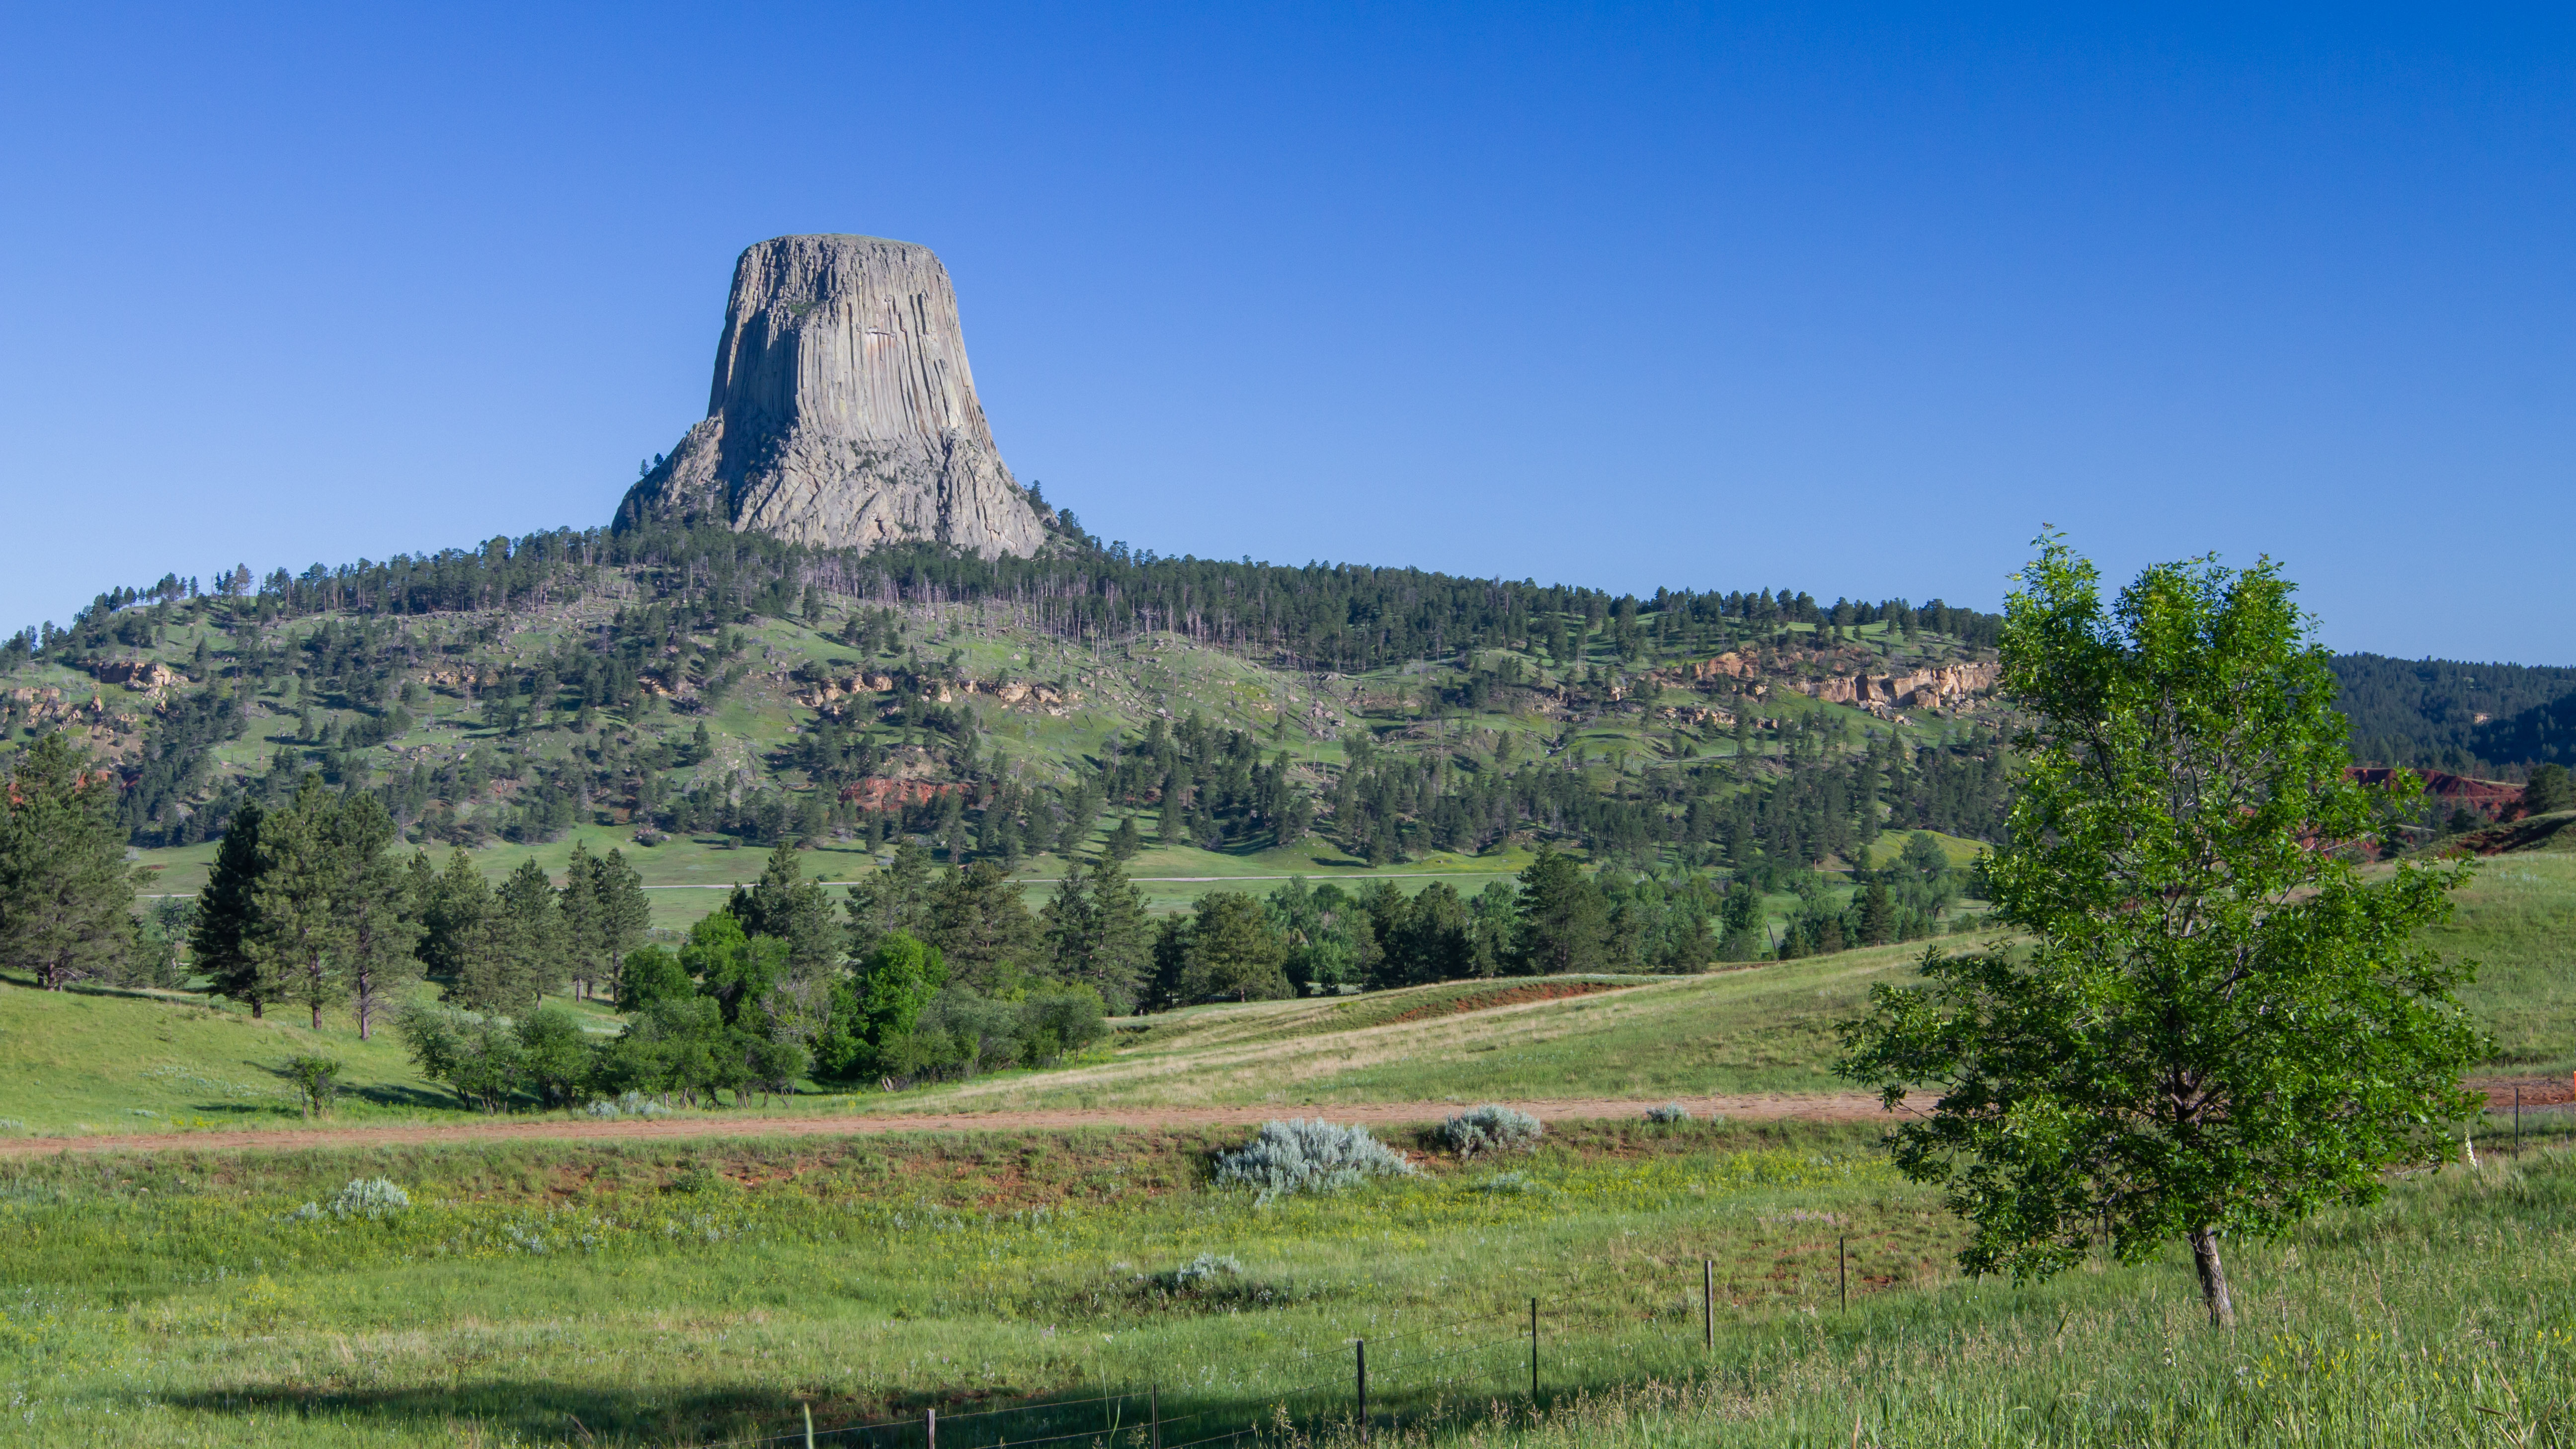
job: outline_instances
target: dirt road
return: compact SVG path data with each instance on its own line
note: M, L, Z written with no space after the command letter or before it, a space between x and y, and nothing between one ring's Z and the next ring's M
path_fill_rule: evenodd
M1282 1105L1009 1111L944 1114L769 1116L694 1113L659 1119L500 1118L475 1122L0 1139L0 1158L60 1153L297 1149L529 1140L621 1141L726 1137L817 1137L889 1133L1186 1127L1252 1124L1278 1117L1313 1116L1344 1122L1393 1125L1435 1121L1461 1109L1459 1103L1414 1102L1295 1107ZM1510 1102L1544 1119L1593 1119L1641 1116L1647 1107L1676 1099L1697 1115L1766 1120L1863 1121L1882 1116L1875 1097L1853 1093L1810 1096L1763 1095L1641 1100L1589 1099Z
M522 1140L625 1141L669 1139L852 1136L900 1132L965 1132L1246 1125L1281 1117L1309 1116L1376 1125L1433 1122L1461 1109L1456 1102L1402 1102L1346 1105L1065 1109L960 1113L785 1115L692 1113L659 1119L500 1118L469 1122L0 1139L0 1158L62 1153L300 1149ZM1871 1094L1841 1093L1812 1095L1775 1094L1641 1099L1530 1100L1507 1103L1547 1120L1635 1117L1663 1101L1678 1100L1700 1118L1722 1115L1739 1120L1889 1121ZM2526 1110L2576 1104L2576 1082L2551 1078L2485 1078L2463 1083L2486 1094L2492 1111L2509 1111L2517 1084Z

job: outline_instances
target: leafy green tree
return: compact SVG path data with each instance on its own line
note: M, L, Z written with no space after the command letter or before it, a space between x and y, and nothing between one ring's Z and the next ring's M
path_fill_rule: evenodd
M922 1012L947 983L947 967L936 949L899 930L883 937L853 971L847 1033L821 1061L828 1074L845 1079L872 1074L899 1074Z
M1607 962L1612 944L1607 906L1597 888L1583 877L1574 859L1543 844L1520 876L1517 953L1528 973L1542 975L1601 970Z
M2421 794L2407 775L2383 795L2350 780L2334 675L2273 563L2234 573L2206 560L2150 567L2105 609L2094 568L2051 534L2019 579L2004 626L2004 689L2032 722L2015 741L2023 764L2005 845L1988 864L1997 917L2029 934L2031 945L1953 957L1927 952L1919 988L1876 987L1871 1016L1845 1026L1844 1074L1879 1088L1891 1109L1915 1086L1939 1093L1931 1110L1896 1129L1896 1163L1915 1180L1940 1183L1972 1232L1960 1259L1969 1270L2041 1277L2080 1262L2101 1225L2121 1260L2138 1263L2176 1236L2187 1240L2213 1323L2235 1321L2220 1245L2228 1234L2275 1237L2321 1204L2375 1200L2392 1165L2446 1156L2449 1124L2475 1107L2457 1075L2480 1052L2480 1034L2450 996L2469 971L2412 942L2420 928L2444 919L2467 867L2407 865L2367 882L2341 847L2372 836Z
M285 1062L284 1073L296 1091L304 1117L309 1120L318 1116L327 1116L338 1092L338 1076L345 1068L339 1061L315 1055L298 1055Z
M695 984L677 954L659 946L646 946L629 953L623 962L617 1005L621 1011L636 1011L661 998L694 994Z
M138 873L124 864L124 835L115 822L117 787L112 771L89 772L83 754L59 731L41 737L21 754L0 792L0 964L32 974L41 988L57 990L87 977L113 974L123 963L134 939L131 915Z
M520 1035L509 1019L417 1002L397 1016L397 1027L422 1074L451 1088L468 1107L497 1114L518 1089L522 1069Z
M514 1085L535 1094L544 1107L570 1107L580 1102L593 1075L595 1051L577 1015L560 1005L545 1005L516 1024L519 1050Z

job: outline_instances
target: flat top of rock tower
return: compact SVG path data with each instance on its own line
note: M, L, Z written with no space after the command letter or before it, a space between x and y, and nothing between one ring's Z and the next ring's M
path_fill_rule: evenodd
M829 233L791 234L770 238L746 248L747 252L765 247L796 243L868 244L929 253L931 249L921 244L895 239L859 234Z

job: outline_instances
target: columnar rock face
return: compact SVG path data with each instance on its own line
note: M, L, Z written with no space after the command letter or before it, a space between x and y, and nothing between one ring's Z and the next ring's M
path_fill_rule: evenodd
M950 279L934 253L920 246L871 237L826 235L781 237L750 247L738 261L715 367L708 415L628 494L617 521L722 522L808 544L863 548L896 541L933 540L989 557L1034 554L1046 537L1041 520L999 455L972 382Z

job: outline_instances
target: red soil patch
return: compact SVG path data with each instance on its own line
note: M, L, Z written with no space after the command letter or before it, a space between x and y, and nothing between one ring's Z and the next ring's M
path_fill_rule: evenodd
M870 777L845 786L840 795L841 801L858 803L863 809L872 810L928 804L940 794L962 790L963 786L955 783L935 784L923 781Z
M1464 996L1416 1007L1392 1019L1393 1024L1430 1019L1527 1003L1575 997L1619 989L1607 983L1589 982L1550 982L1510 988L1496 992Z

